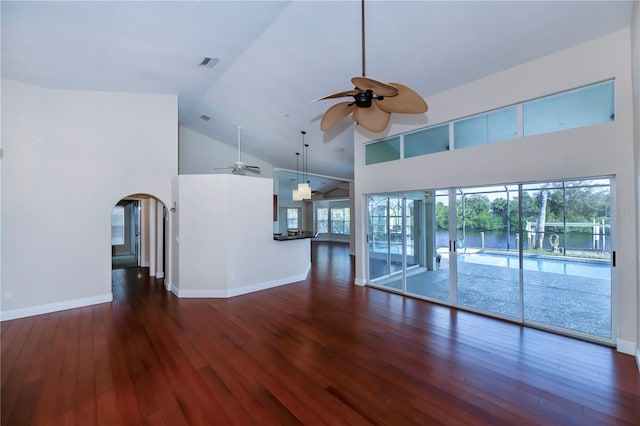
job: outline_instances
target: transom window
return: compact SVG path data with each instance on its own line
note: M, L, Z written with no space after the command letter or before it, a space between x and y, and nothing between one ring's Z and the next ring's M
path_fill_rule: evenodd
M614 81L611 80L517 104L403 134L365 144L365 165L369 165L456 149L460 149L518 138L615 121Z

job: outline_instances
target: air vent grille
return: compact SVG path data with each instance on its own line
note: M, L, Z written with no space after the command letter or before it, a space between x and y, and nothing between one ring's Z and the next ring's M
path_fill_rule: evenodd
M219 58L204 57L200 63L199 66L202 67L212 68L218 63L219 59Z

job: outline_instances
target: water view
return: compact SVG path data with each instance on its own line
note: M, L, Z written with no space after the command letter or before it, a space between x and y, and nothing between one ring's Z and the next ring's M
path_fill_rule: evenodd
M584 180L495 185L490 187L472 187L368 196L369 224L369 281L375 285L533 324L553 327L569 334L587 335L599 339L611 339L612 327L610 214L611 210L610 180L606 178ZM452 245L451 240L455 240L455 264L450 264Z
M512 232L508 239L506 231L484 231L484 244L482 243L483 237L481 231L471 230L467 230L464 235L464 247L503 249L517 250L517 235ZM566 233L564 236L560 235L559 247L566 247L567 250L596 250L593 235L586 233ZM436 230L436 243L437 247L448 247L449 243L449 235L447 230ZM598 235L595 241L598 241L598 248L602 247L603 241L604 240L605 251L611 251L610 239L608 234L603 235ZM545 235L543 248L551 251L552 248L549 242L549 235L552 233ZM529 249L528 244L525 237L523 248L525 250ZM462 238L462 231L458 230L458 237Z
M552 259L536 256L523 258L523 269L526 271L533 271L589 278L602 279L609 279L611 274L609 262L595 261L576 260L564 258L560 259ZM504 267L512 269L519 269L519 259L517 255L499 254L501 255L482 253L468 253L457 256L458 261L498 267Z

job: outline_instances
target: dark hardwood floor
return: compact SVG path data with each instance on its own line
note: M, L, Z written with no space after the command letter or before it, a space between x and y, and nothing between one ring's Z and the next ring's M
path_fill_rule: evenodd
M164 290L162 281L148 278L144 269L135 268L113 271L114 303L3 322L1 344L1 425L185 425L316 424L461 425L640 424L640 375L634 359L609 348L369 288L354 287L352 263L345 245L314 242L312 275L306 281L229 299L179 299Z

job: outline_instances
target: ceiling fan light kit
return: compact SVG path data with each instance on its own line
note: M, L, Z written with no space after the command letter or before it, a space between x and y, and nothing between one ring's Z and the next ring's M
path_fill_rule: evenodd
M350 80L354 86L354 90L348 90L335 93L319 98L313 101L346 97L352 97L353 101L342 102L332 106L323 115L320 126L322 131L329 130L350 114L355 122L362 127L372 132L377 133L384 131L389 124L391 113L416 114L425 113L428 109L426 102L419 94L403 84L397 83L385 83L365 76L365 43L364 0L361 2L362 40L362 77L354 77Z

